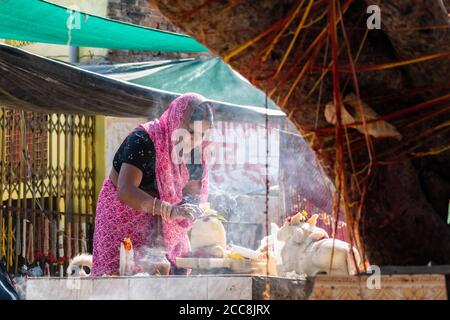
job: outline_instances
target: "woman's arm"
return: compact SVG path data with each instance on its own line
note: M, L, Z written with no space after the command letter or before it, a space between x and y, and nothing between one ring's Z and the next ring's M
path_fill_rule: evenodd
M199 180L190 180L186 185L183 190L183 196L189 199L195 199L199 197L201 189L201 181Z
M193 163L191 164L187 164L187 168L189 173L189 180L183 190L183 197L190 203L194 203L198 204L201 192L203 169L202 164L197 164ZM191 155L191 160L195 158Z
M119 200L133 209L152 214L164 216L173 218L177 216L183 217L191 220L195 219L192 212L196 212L196 208L188 206L175 206L151 196L147 193L139 188L143 174L141 170L134 166L123 162L119 175L117 183L118 195Z
M148 213L152 213L153 208L152 208L154 201L160 202L159 201L144 191L139 188L139 186L142 180L143 174L141 170L131 164L123 163L121 167L117 182L118 196L119 200L130 207L136 210L143 211ZM160 203L155 203L155 214L159 214Z

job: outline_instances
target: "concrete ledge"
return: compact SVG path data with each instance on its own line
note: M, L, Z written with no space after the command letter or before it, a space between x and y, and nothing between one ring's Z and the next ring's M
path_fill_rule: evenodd
M179 276L125 277L81 278L31 278L27 279L26 300L201 300L260 300L265 299L278 300L282 299L293 300L442 300L448 300L445 275L380 275L380 289L369 289L367 282L370 276L331 276L321 275L304 281L285 278L245 275L213 275Z
M248 276L235 276L231 277L223 276L157 276L153 277L114 277L92 278L29 278L27 281L26 300L218 300L222 299L247 300L252 300L252 278Z
M382 275L380 279L380 287L371 289L367 284L369 276L317 276L314 281L314 285L312 293L309 299L314 300L448 300L445 275Z

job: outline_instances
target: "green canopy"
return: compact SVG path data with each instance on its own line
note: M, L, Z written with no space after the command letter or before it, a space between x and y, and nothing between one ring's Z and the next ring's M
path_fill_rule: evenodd
M95 65L79 66L84 69L109 76L113 78L123 80L144 86L180 94L188 92L197 92L210 99L237 105L243 105L264 108L266 101L266 97L264 93L250 83L243 77L226 64L218 57L201 57L203 58L178 60L170 61L157 61L141 63L133 63L117 65ZM272 100L268 99L268 108L274 110L280 110Z
M73 65L39 56L25 51L21 49L0 43L0 105L10 108L46 113L85 114L91 114L121 117L145 117L152 119L159 117L171 101L177 97L178 93L140 85L126 81L123 77L135 76L135 73L110 73L104 68L103 74L97 73ZM270 122L278 123L286 118L285 114L279 110L245 105L239 105L217 101L212 98L207 97L214 102L217 119L225 121L244 121L252 123L264 123L267 114ZM111 66L105 68L136 70L142 67L138 64ZM169 65L178 62L154 62ZM161 68L153 68L154 72Z
M196 52L205 52L209 50L190 37L185 35L148 28L77 12L61 6L38 0L0 0L0 39L6 39L66 45L88 47L94 47L114 49L161 51Z

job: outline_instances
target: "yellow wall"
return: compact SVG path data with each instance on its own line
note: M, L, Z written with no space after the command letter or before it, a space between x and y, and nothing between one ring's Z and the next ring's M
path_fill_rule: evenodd
M95 120L94 145L94 150L92 150L90 142L86 144L86 136L77 136L72 139L73 144L72 165L74 169L84 169L94 167L95 173L95 192L96 190L95 201L101 187L105 174L105 155L104 157L105 141L104 127L105 120L105 116L97 116ZM66 168L67 138L64 132L59 135L53 130L48 137L48 163L51 168ZM11 196L12 200L24 198L32 198L33 194L28 190L26 194L23 182L19 183L19 193L14 192ZM75 212L86 212L86 202L83 200L79 209L80 202L76 200L73 204ZM60 198L59 202L55 210L65 212L65 207L64 199ZM59 192L55 188L58 184L56 176L52 175L53 194L55 195ZM6 189L1 198L2 201L8 200L9 196ZM51 114L52 122L57 124L58 120L57 114ZM0 150L0 159L4 164L5 150ZM73 183L82 183L82 188L86 188L86 183L80 180L74 179ZM97 156L95 159L95 164L92 164L92 159L85 156L93 154ZM46 178L41 181L46 187L50 184L49 178ZM42 196L49 196L48 191L41 195L38 187L37 192ZM4 138L0 127L0 139ZM3 177L0 176L0 183ZM0 108L0 117L2 112ZM74 184L74 187L80 187Z
M96 196L97 197L106 176L111 172L112 164L115 153L125 138L130 132L140 124L149 120L145 118L127 118L104 116L95 116L95 136L94 134L95 157L96 161L95 166Z
M106 169L105 148L106 142L105 137L106 135L105 116L95 116L95 131L94 135L95 169L95 199L97 199L104 180L106 175Z

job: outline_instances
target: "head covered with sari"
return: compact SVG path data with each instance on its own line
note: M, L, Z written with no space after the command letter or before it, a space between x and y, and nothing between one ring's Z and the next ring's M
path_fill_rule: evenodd
M155 172L160 199L174 205L178 204L182 201L183 195L183 189L189 181L189 173L184 158L180 162L174 161L172 156L177 144L173 137L177 135L177 130L182 130L187 123L191 123L194 114L198 114L198 108L208 101L202 96L195 93L186 93L173 100L160 118L140 125L140 126L146 130L155 146L156 154ZM192 225L192 222L182 218L178 218L168 222L163 222L163 235L167 253L170 261L175 263L175 258L184 255L190 251L190 244L187 236L187 232ZM201 182L200 202L207 202L208 192L208 172L206 155L204 151L206 150L206 141L201 144L202 156L201 158L203 170ZM210 106L205 111L203 120L212 121Z

